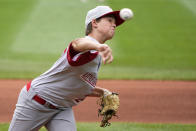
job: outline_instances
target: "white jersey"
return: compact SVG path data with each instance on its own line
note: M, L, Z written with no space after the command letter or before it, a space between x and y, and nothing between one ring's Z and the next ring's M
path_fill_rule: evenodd
M78 104L81 101L88 95L92 93L92 89L96 86L97 76L98 71L101 63L101 57L98 53L98 52L93 50L84 52L76 52L73 48L71 42L69 45L64 52L64 53L49 70L33 80L31 84L31 89L33 90L41 97L52 104L58 107L71 107ZM87 36L85 37L98 43L98 41L97 41L91 37Z

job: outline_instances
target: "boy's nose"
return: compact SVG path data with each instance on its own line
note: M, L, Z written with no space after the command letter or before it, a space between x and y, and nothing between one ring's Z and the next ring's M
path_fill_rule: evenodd
M113 25L112 25L115 29L116 27L116 23L113 23Z

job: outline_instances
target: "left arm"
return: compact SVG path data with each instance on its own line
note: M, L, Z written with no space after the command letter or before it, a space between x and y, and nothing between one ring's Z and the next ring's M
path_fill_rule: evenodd
M89 95L87 96L94 97L101 97L103 95L105 96L112 93L108 90L104 88L98 87L96 86L93 90L93 92Z

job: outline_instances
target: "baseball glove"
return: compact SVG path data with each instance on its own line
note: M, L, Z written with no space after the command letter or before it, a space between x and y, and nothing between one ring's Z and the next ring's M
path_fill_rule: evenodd
M117 111L119 107L119 103L120 103L119 97L117 93L112 93L110 94L101 96L98 102L98 104L99 104L101 108L98 111L98 116L102 116L102 120L100 126L100 127L104 127L109 126L112 124L108 122L113 116L116 116Z

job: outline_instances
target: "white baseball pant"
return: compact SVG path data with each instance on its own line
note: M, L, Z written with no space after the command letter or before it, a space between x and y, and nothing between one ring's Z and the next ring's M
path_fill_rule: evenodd
M35 92L30 88L29 92L28 90L27 92L26 86L21 90L16 107L12 120L10 124L9 131L38 131L42 126L46 127L48 131L77 131L76 127L74 115L72 108L67 108L63 110L55 109L51 109L39 103L32 99L34 95L35 97Z

